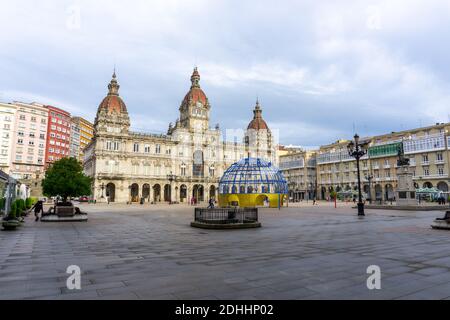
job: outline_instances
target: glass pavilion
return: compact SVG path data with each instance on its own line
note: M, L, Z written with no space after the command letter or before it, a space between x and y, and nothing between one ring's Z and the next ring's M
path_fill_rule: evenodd
M230 166L225 172L219 183L219 205L223 207L230 206L251 207L268 205L272 207L282 206L288 192L287 182L280 170L270 162L257 158L244 158Z

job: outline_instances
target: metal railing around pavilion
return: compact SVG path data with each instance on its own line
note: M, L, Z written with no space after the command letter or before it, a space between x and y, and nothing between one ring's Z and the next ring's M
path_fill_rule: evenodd
M204 223L209 224L220 224L243 223L251 223L258 222L258 208L215 208L211 209L205 208L195 208L195 216L194 218L196 222Z

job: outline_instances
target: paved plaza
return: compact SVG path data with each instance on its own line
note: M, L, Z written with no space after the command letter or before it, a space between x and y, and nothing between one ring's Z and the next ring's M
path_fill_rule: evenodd
M306 203L281 209L260 209L262 228L242 230L207 230L191 228L189 224L193 217L193 207L181 205L83 205L82 209L89 213L89 222L51 223L34 222L33 217L28 217L23 227L16 231L0 231L0 299L280 299L448 299L450 295L450 232L430 229L430 224L436 216L442 216L443 212L413 212L378 210L367 210L367 217L360 219L349 205L339 204L338 210L326 202L315 206ZM66 285L66 267L77 264L81 269L82 290L67 290ZM369 265L378 265L381 269L381 290L368 290L366 284L367 276L366 270Z

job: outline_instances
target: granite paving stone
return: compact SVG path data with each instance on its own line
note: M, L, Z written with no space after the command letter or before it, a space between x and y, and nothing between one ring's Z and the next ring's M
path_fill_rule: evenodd
M244 230L202 230L189 227L193 216L193 207L185 205L164 205L80 204L81 208L89 214L89 222L48 223L34 222L32 217L27 217L23 226L14 232L0 232L0 299L416 299L446 299L450 297L450 259L448 252L450 232L430 229L430 223L437 216L442 216L441 212L409 212L382 210L367 210L364 218L358 218L351 205L339 204L336 210L331 203L320 202L315 206L306 203L294 204L280 210L261 208L259 215L263 228ZM369 290L366 285L367 269L371 264L381 267L381 290ZM66 287L67 269L72 264L81 268L81 289L70 290Z

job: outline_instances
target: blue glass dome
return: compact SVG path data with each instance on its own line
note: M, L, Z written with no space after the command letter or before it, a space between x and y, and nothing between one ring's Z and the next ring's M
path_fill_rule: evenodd
M288 188L286 180L280 170L270 162L257 158L244 158L230 166L225 172L219 183L219 194L253 194L257 193L284 194L288 194Z

